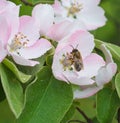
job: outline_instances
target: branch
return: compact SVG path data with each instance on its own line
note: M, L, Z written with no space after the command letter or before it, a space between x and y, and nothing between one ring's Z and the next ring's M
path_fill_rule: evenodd
M120 107L118 110L118 118L117 116L118 123L120 123Z
M35 7L33 6L35 5L31 3L26 0L19 0L22 2L27 6Z
M68 123L75 122L81 123L85 123L85 122L78 120L72 120L68 121Z
M93 123L91 119L87 117L87 116L80 108L76 107L76 108L82 115L85 119L86 119L87 123Z

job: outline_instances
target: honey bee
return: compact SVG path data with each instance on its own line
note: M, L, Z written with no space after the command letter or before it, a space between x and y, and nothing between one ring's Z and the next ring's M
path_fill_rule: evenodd
M73 49L71 53L70 53L72 56L72 63L76 71L79 71L83 69L83 62L81 54L77 48L78 47L74 48L73 46L71 46ZM78 46L78 45L77 44L77 46Z

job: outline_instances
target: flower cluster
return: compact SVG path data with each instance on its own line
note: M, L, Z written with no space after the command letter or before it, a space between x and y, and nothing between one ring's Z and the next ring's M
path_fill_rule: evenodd
M100 0L55 0L54 5L42 4L37 5L33 8L31 16L25 15L19 17L19 11L20 7L11 2L4 0L0 0L0 51L1 49L0 56L0 62L2 62L5 57L11 56L16 63L20 65L27 66L34 66L40 63L34 59L43 55L53 47L55 48L53 59L52 67L53 75L58 79L78 86L74 89L74 98L84 98L90 96L94 94L98 91L103 88L104 84L110 81L116 72L117 68L115 63L113 62L112 57L109 51L105 45L101 45L101 51L105 54L106 61L99 55L93 52L95 45L94 40L94 36L88 30L93 30L99 28L105 24L106 20L103 9L99 6ZM56 42L57 45L55 46L52 45L52 42Z

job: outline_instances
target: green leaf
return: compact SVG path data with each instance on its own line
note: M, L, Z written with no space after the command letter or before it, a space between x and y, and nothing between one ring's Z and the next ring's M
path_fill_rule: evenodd
M31 15L31 14L33 7L28 5L26 5L22 2L21 1L23 0L9 0L17 4L18 5L20 5L20 16L25 15ZM28 1L29 1L30 0L28 0Z
M6 95L6 97L12 111L16 117L17 118L18 118L23 108L23 91L21 85L14 75L4 64L0 64L0 70L1 80L4 91Z
M82 99L78 99L74 101L75 108L76 107L77 107L81 109L87 116L87 117L91 119L96 116L95 101L94 95L93 97ZM76 120L76 119L81 121L86 122L85 118L84 118L82 114L81 116L81 113L76 110L74 117L73 116L72 120Z
M15 123L15 118L9 107L9 104L8 106L7 100L5 100L1 102L0 105L0 123Z
M108 88L104 88L104 89L99 92L98 91L97 98L97 117L100 123L112 123L114 117L116 113L116 112L120 106L120 101L116 92L117 91L114 91Z
M19 80L20 81L23 83L27 82L31 77L31 75L27 75L18 70L16 66L14 65L16 64L14 64L10 61L8 59L4 59L4 62L3 60L4 65L10 69L16 76Z
M64 117L60 123L66 123L71 119L75 112L75 108L73 104L72 105Z
M44 67L38 74L38 79L31 85L27 88L26 93L26 103L23 112L17 121L17 123L55 123L60 123L66 113L69 109L72 103L72 90L71 85L61 81L55 79L52 75L51 69L47 67Z
M120 71L116 76L115 81L115 86L119 97L120 99Z
M4 100L5 99L5 95L2 85L2 84L0 79L0 102Z
M48 55L46 58L46 64L49 66L51 66L53 62L53 55Z

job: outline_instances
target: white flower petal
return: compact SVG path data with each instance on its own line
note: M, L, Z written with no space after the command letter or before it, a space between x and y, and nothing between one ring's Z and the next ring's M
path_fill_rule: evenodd
M50 5L46 4L45 5L41 4L38 5L33 8L32 15L35 19L38 27L39 27L40 33L41 35L45 35L46 33L53 24L54 20L54 13L53 9Z
M45 39L41 39L37 41L36 40L36 44L35 42L32 46L24 48L19 51L20 55L26 59L32 59L40 57L46 53L46 52L52 48L52 47L49 41Z
M40 63L38 62L33 60L29 60L17 55L11 54L11 55L16 63L20 65L27 66L34 66Z

